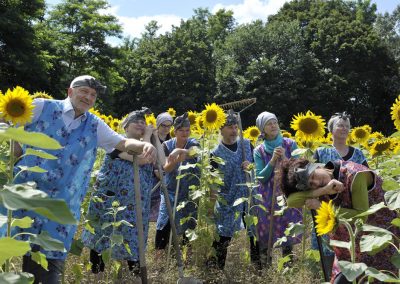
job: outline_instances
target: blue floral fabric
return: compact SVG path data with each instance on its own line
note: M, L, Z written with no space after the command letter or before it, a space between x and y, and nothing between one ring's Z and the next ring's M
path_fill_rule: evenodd
M192 219L197 217L196 205L192 202L187 202L185 207L175 212L175 223L178 234L183 234L188 229L195 229L195 220ZM198 167L186 169L181 171L181 174L190 173L181 179L180 178L180 183L178 199L178 206L181 202L189 200L189 185L198 185L198 179L192 175L200 173L197 168ZM172 171L165 174L165 179L171 204L173 207L177 182L178 170L178 166ZM157 230L163 229L169 220L165 199L163 194L161 194L160 208L157 223ZM171 153L176 147L176 137L163 143L166 145L168 153ZM198 142L194 138L189 138L184 148L188 149L194 146L199 146ZM197 157L183 161L181 165L194 164L197 162ZM179 224L181 219L189 216L193 217L183 224Z
M122 235L124 244L113 246L112 255L113 259L135 261L139 261L138 231L136 223L136 219L134 179L134 172L132 163L128 161L120 159L112 159L110 155L106 155L95 184L95 190L92 194L92 198L90 202L87 217L95 230L95 234L90 233L86 228L82 233L82 242L88 247L100 253L110 247L110 238L112 234L112 225L104 229L100 227L106 223L113 222L113 216L106 213L111 211L112 203L117 200L121 206L127 206L124 210L119 212L116 216L117 221L125 220L134 226L133 227L123 224L113 230L115 235ZM140 190L141 196L142 218L145 244L147 243L150 209L150 200L151 190L155 182L152 165L143 165L139 167ZM95 197L100 198L102 202L96 201ZM131 253L125 247L129 246Z
M16 178L16 183L23 183L29 181L35 181L37 184L37 188L47 193L50 197L64 200L72 212L77 221L80 219L80 210L81 204L87 192L90 176L96 155L97 143L97 127L99 118L87 112L87 118L82 122L78 128L68 131L62 118L63 105L61 101L51 100L46 100L44 104L43 111L37 121L25 127L25 131L30 131L41 132L57 140L64 147L59 150L47 150L45 151L57 157L57 160L51 160L45 159L35 156L25 156L18 162L17 166L27 166L29 167L38 166L48 171L45 173L23 172ZM43 231L47 231L50 236L63 242L67 251L69 250L77 227L76 225L65 225L57 223L30 211L23 210L19 210L14 213L14 217L21 218L25 216L29 216L34 219L33 227L26 229L16 228L17 233L22 232L28 232L38 234ZM49 251L42 251L48 259L66 259L67 252ZM27 240L28 236L24 235L21 239ZM26 146L22 149L25 150Z
M343 160L343 159L337 151L335 147L331 146L329 147L321 147L317 149L318 162L322 163L326 163L330 161ZM363 164L366 160L366 159L363 153L360 149L356 148L354 148L354 152L352 156L348 160L359 164Z
M233 203L238 199L242 197L249 197L248 186L238 184L245 184L246 180L245 173L241 166L242 162L242 142L238 140L238 144L236 152L231 151L221 143L212 151L212 155L222 158L225 162L224 166L223 164L218 165L219 170L224 174L224 185L220 187L219 193L219 197L224 199L226 202L216 202L216 224L218 235L226 237L232 237L235 232L244 228L242 220L242 214L248 210L247 201L233 207ZM250 144L249 140L243 140L246 161L253 162Z

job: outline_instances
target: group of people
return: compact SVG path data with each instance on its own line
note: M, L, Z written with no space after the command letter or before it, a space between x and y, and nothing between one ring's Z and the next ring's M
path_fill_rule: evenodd
M190 186L198 183L196 167L179 167L189 163L194 164L199 160L190 148L199 146L198 141L190 136L190 122L186 113L173 119L167 112L157 115L157 127L146 126L145 117L147 109L130 112L122 123L125 135L116 134L100 119L88 111L94 104L98 95L104 93L105 87L92 76L84 75L73 79L68 90L68 97L64 100L36 99L32 122L24 128L28 131L42 132L59 141L63 148L53 152L58 160L47 160L24 155L18 165L39 166L47 170L44 174L25 172L18 176L17 182L35 181L39 188L54 198L64 198L76 219L80 220L80 208L89 186L89 180L98 147L105 149L107 153L97 177L86 217L96 232L84 228L81 238L84 244L89 247L93 273L104 271L105 266L101 254L111 246L111 234L123 235L123 243L114 244L112 248L112 258L126 260L131 271L139 273L138 229L136 223L134 195L133 154L137 155L139 172L144 239L147 243L147 238L150 218L157 218L155 245L156 250L164 250L168 244L171 227L164 195L160 196L160 202L152 205L151 191L164 175L171 204L177 199L178 204L189 199ZM326 166L291 156L297 146L293 139L282 137L277 117L273 113L263 112L257 116L256 124L261 133L262 141L255 149L247 139L239 138L238 117L232 112L228 112L225 124L220 128L221 139L210 156L222 158L225 162L220 164L211 159L212 168L223 173L224 181L218 192L212 192L211 197L215 202L216 239L213 244L216 255L209 260L220 269L224 269L228 246L235 232L246 228L249 236L251 261L259 268L270 261L269 244L284 236L284 232L290 222L302 221L301 207L305 204L310 210L319 208L321 200L329 198L351 217L367 209L382 198L379 178L369 169L365 157L359 149L347 145L346 141L350 128L349 117L344 113L335 115L329 120L328 129L332 134L333 146L316 150L315 159ZM23 270L34 274L36 283L58 283L65 264L66 252L47 251L35 246L45 254L49 263L48 272L26 255L23 260ZM20 210L14 216L31 216L35 223L31 228L17 230L34 233L48 231L51 237L63 241L67 252L70 249L77 226L59 224L34 213ZM180 210L175 211L175 224L178 234L185 236L184 231L195 228L196 208L194 202L186 202ZM156 149L150 142L152 136L158 138L162 145L166 159L161 173L156 169ZM391 270L388 259L373 258L357 251L366 264ZM393 212L379 211L368 219L378 226L386 225ZM134 226L123 224L116 227L103 225L115 221L110 211L116 202L126 208L116 214L116 221L126 220ZM274 216L273 212L280 209L278 203L272 200L283 193L286 197L289 208L281 216ZM249 190L246 184L249 167L253 162L255 166L257 188ZM288 237L281 245L283 255L292 255L293 246L301 239ZM323 258L350 259L343 249L335 248L334 253L326 249ZM332 278L335 283L346 283L334 261ZM256 225L246 226L245 214L257 215L258 221ZM330 238L343 240L348 237L340 227ZM243 197L253 199L249 202L234 203ZM169 137L169 129L173 126L175 138ZM383 254L391 253L388 248ZM174 196L178 187L179 195ZM262 198L252 198L256 194Z

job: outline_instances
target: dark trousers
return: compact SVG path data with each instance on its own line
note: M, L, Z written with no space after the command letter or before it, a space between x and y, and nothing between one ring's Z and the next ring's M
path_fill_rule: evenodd
M169 220L168 222L164 227L164 228L160 230L156 230L155 241L155 248L159 250L164 249L165 249L169 242L169 239L171 228ZM184 235L182 237L181 245L186 245L189 243L189 239Z
M92 273L96 274L100 272L103 272L105 268L105 264L102 258L101 254L94 250L90 250L90 261L92 265ZM135 274L139 274L140 272L140 263L137 261L129 261L128 259L127 263L128 263L129 270L133 272Z
M232 238L231 237L219 236L219 240L218 241L214 241L212 245L216 252L216 257L217 265L219 269L224 269L227 253L227 249L229 245ZM254 237L250 237L250 256L252 263L256 264L257 266L260 262L260 260L259 245L257 241L255 241Z
M23 261L22 268L23 272L27 272L33 274L35 278L34 283L35 284L41 283L46 284L56 284L61 283L61 276L64 270L65 260L51 259L47 259L48 263L48 272L43 267L32 260L30 256L24 256Z

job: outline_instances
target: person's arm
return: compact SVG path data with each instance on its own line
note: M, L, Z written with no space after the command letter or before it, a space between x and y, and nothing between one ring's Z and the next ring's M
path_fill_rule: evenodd
M274 166L271 161L266 165L265 166L264 160L263 160L257 150L254 153L254 160L256 171L256 178L262 182L266 180L271 177L271 175L274 169Z
M184 162L188 155L188 149L184 149L176 148L168 155L164 168L165 172L171 172L176 168L179 163Z
M336 194L342 191L343 191L343 184L340 182L334 179L332 179L328 184L322 187L315 189L316 190L301 191L290 194L287 199L287 203L288 207L291 207L300 208L304 205L305 205L307 200L319 198L321 196L327 195ZM312 209L316 209L314 208L309 208Z
M340 208L339 212L345 214L344 217L351 218L369 209L368 190L369 186L373 183L373 174L370 172L359 172L355 177L351 187L352 207L354 208ZM366 221L367 217L364 217L363 220Z

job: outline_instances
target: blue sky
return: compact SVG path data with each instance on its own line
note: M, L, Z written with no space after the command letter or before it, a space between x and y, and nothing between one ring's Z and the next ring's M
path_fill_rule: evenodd
M108 0L111 7L105 12L115 15L123 26L124 36L139 37L144 30L145 25L152 20L156 20L161 26L159 32L164 33L171 30L172 25L178 26L181 20L189 18L193 15L193 10L200 7L207 8L213 13L222 8L233 10L235 18L239 24L248 23L257 19L266 19L269 15L274 14L280 9L287 0L220 0L216 1L208 0L145 0ZM387 12L392 12L399 3L400 5L400 0L372 0L372 2L377 4L378 12L382 13ZM46 0L46 3L50 6L60 3L63 0Z

